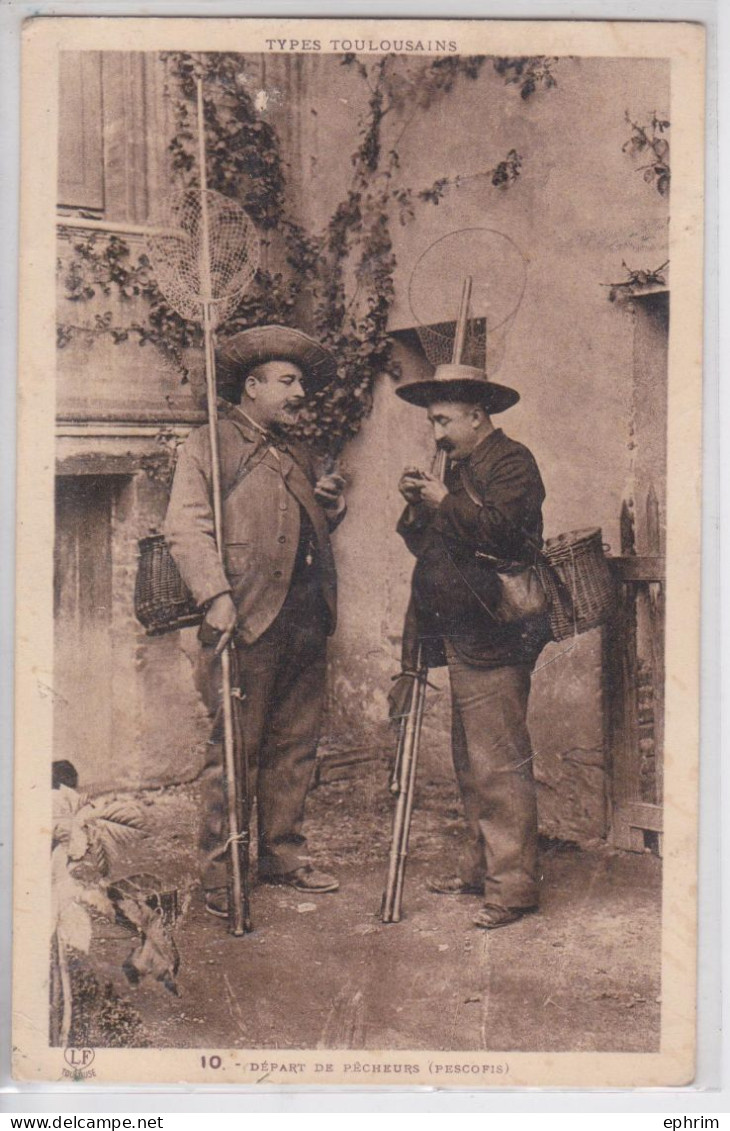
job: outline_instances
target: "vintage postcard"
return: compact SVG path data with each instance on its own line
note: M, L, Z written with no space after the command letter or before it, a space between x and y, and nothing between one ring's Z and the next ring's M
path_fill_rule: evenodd
M14 1073L19 1080L106 1084L617 1087L688 1084L694 1078L699 646L704 28L682 23L39 18L24 28L15 778Z

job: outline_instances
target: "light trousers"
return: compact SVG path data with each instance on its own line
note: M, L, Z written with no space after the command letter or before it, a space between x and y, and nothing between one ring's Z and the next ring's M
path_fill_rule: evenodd
M465 879L484 886L485 902L508 908L532 907L538 904L539 879L537 853L538 837L536 791L533 773L533 752L526 719L531 679L530 665L505 666L493 669L478 668L459 659L452 646L446 645L452 697L452 756L469 829L469 849Z

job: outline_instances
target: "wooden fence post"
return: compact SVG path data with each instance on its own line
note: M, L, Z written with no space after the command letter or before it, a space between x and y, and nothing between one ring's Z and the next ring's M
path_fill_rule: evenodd
M644 851L647 844L646 831L661 835L662 826L661 797L661 772L663 729L663 699L664 563L661 553L658 499L651 484L646 501L646 555L637 555L635 517L632 501L624 499L620 514L621 556L611 559L617 583L617 613L607 627L606 667L610 753L611 789L610 793L611 839L616 846L634 851ZM649 801L642 792L639 705L639 621L643 625L642 640L648 635L652 698L656 789Z

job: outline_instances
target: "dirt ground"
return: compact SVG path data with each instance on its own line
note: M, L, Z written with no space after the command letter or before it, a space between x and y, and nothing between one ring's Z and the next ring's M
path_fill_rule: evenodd
M113 870L116 877L148 869L179 890L185 909L173 931L181 959L177 998L151 980L131 988L119 970L131 947L130 935L105 923L97 925L90 957L98 975L110 979L141 1015L147 1044L159 1047L319 1048L561 1051L655 1051L659 1048L661 862L655 856L620 853L603 846L587 851L547 842L542 851L543 893L541 912L500 931L484 932L472 927L471 916L481 906L478 897L443 897L426 891L425 876L454 869L464 831L456 791L447 783L421 785L413 824L402 922L384 926L378 915L387 862L392 810L385 765L374 762L363 777L320 785L309 795L307 831L314 862L338 874L342 890L327 896L306 896L286 888L259 887L253 893L254 932L240 940L227 934L226 923L205 913L196 877L197 788L194 784L140 795L150 832Z

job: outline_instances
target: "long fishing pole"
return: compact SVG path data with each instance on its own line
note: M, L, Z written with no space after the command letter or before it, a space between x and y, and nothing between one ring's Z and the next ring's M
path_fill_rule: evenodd
M404 884L415 793L416 775L429 672L424 661L423 647L419 642L408 711L400 730L395 774L392 789L397 795L386 883L381 910L381 918L384 923L399 922L401 918ZM452 364L460 364L465 344L473 277L467 276L463 282L452 355ZM446 452L439 450L434 461L434 474L443 482L446 473L448 457Z
M217 549L222 561L224 548L216 373L213 335L214 329L210 267L210 234L207 193L203 90L202 80L197 79L197 106L201 199L201 226L202 246L200 274L205 352L206 390L211 450L211 467L214 532ZM224 743L225 797L228 827L229 909L229 931L237 937L251 930L247 893L247 881L242 864L242 847L248 832L240 827L240 784L237 764L233 714L230 641L221 653L222 701Z

